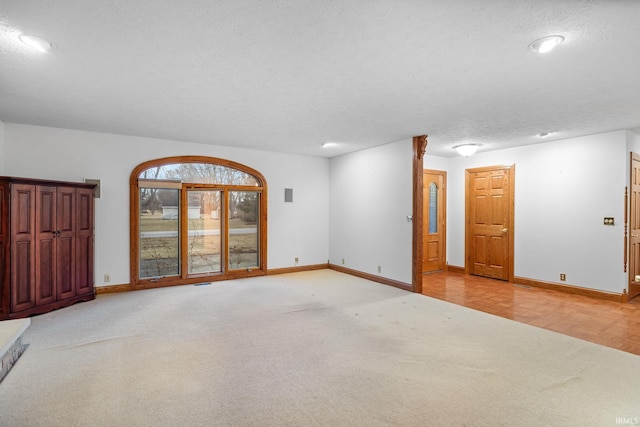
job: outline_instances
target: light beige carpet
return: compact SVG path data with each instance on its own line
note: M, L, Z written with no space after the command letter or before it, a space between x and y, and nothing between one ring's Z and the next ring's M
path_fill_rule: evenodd
M640 418L640 357L328 270L301 273L100 296L95 300L33 318L23 340L31 346L0 385L0 426L13 426L499 426L616 426L624 419Z

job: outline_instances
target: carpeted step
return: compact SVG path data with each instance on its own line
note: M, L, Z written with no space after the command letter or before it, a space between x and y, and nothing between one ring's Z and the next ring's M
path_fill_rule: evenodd
M24 332L30 325L30 319L21 319L0 321L0 382L4 378L15 363L25 350L27 346L22 343L22 336Z

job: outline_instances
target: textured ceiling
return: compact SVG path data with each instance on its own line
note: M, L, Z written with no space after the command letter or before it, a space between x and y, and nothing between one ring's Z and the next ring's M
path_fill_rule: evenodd
M555 131L548 141L613 130L640 128L640 1L627 0L377 0L191 0L187 1L151 0L3 0L0 10L0 121L30 124L324 156L332 156L428 133L428 154L454 156L452 146L465 142L481 143L484 151L540 142L537 133ZM17 40L19 32L44 36L54 42L58 49L46 54L35 53ZM556 50L543 56L526 49L534 39L553 34L565 36L565 42ZM325 141L341 142L337 148L321 149Z

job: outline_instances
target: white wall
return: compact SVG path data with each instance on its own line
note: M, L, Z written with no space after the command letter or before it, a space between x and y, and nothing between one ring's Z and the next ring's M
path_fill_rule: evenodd
M640 154L640 135L631 131L627 131L626 133L627 141L627 148L629 152L633 152L639 154Z
M623 240L624 188L628 180L625 166L628 162L626 131L613 132L478 154L468 158L460 157L450 158L448 164L448 261L450 265L464 266L465 169L487 166L515 164L515 276L620 293L626 288L626 275L623 270ZM604 216L615 218L616 226L603 226ZM566 282L559 282L560 273L566 273Z
M0 174L75 181L91 178L102 179L102 198L96 201L96 284L100 286L105 273L111 273L112 284L129 283L129 176L135 165L150 159L178 155L201 155L224 158L244 164L261 172L267 180L269 192L268 268L292 267L297 256L301 266L327 262L411 284L412 226L405 217L412 214L412 145L410 139L330 159L291 155L260 151L163 140L5 123L0 136ZM640 152L640 136L632 132L620 131L478 154L469 158L425 156L424 168L447 171L448 184L447 203L448 224L447 259L450 265L464 266L464 169L515 163L515 276L619 293L626 288L626 276L623 270L623 193L628 181L628 151ZM284 188L294 188L294 203L284 203ZM603 226L603 216L615 216L616 226ZM567 282L559 282L559 273L567 274Z
M448 158L441 157L425 154L423 161L423 168L425 169L445 171L449 170L449 163L450 159ZM428 146L427 149L428 152Z
M412 224L405 218L412 215L412 174L413 150L411 140L405 140L337 157L332 159L330 169L330 262L344 267L411 284L412 272ZM380 265L381 273L377 272Z
M329 251L329 160L324 158L283 154L262 151L90 132L5 123L4 130L4 152L0 151L4 160L4 175L73 181L82 181L86 178L101 179L101 198L96 200L96 262L95 266L96 286L104 285L103 278L107 272L111 275L111 284L129 283L129 180L132 169L144 161L164 157L180 155L199 155L223 158L244 164L261 172L268 182L268 269L294 266L295 257L299 258L299 265L311 265L327 262ZM294 203L284 203L284 188L294 188Z
M4 175L4 124L1 120L0 123L0 176Z

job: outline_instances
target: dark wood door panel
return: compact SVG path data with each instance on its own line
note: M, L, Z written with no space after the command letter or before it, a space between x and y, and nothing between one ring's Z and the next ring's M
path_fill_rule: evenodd
M17 184L11 187L11 198L15 203L11 210L11 222L12 226L11 241L11 310L15 312L26 310L32 308L36 305L35 272L35 190L35 186L26 184Z
M75 282L77 295L81 295L93 292L93 241L92 236L81 236L78 240L76 255L76 269L75 267L76 275Z
M74 255L76 262L75 269L76 275L75 279L76 281L75 286L77 295L81 295L93 293L94 279L94 232L93 228L94 204L93 189L78 188L77 193L76 224L76 251Z
M57 295L58 299L66 299L75 295L75 242L75 238L73 235L69 237L58 237L57 242L56 257L57 255L56 270L56 277Z
M12 311L16 312L25 310L34 307L36 303L35 292L35 276L32 268L33 258L32 241L27 240L17 242L13 245L12 256Z
M37 253L36 257L37 267L35 270L36 276L36 304L46 304L54 302L56 300L55 277L55 243L53 238L48 239L40 239L37 243Z
M76 262L75 255L77 243L76 238L76 220L77 216L76 211L76 189L71 187L57 187L57 194L56 212L57 218L56 259L56 274L57 296L59 300L71 298L76 294L76 281L75 266Z
M13 236L22 235L31 235L33 232L33 216L32 211L34 204L33 186L17 186L13 191L12 197L15 207L12 212L11 225L12 223Z

